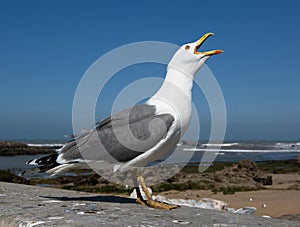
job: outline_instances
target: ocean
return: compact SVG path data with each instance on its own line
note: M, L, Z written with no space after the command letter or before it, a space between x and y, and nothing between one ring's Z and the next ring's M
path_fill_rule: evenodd
M182 144L181 146L183 151L195 151L194 155L190 162L199 162L199 159L203 156L204 152L215 152L216 156L215 161L222 162L235 162L246 159L249 159L256 162L274 160L285 160L296 159L300 154L300 142L255 142L231 142L222 144L219 150L214 150L215 144L199 144L195 147L188 146Z
M222 144L211 144L203 143L193 144L189 142L184 142L177 145L176 155L171 157L167 156L157 162L162 162L166 164L182 164L183 162L191 165L197 163L203 162L204 153L205 154L215 158L213 159L218 162L236 162L245 159L250 159L256 162L272 160L285 160L296 159L300 154L300 142L279 142L275 141L269 142L259 142L255 141L249 142L237 141L239 142L224 142L219 150L214 148ZM25 165L26 161L35 158L43 156L43 155L19 155L15 156L0 156L0 170L6 170L27 169L31 166ZM56 140L48 141L34 140L26 141L29 146L63 146L66 141ZM156 164L155 162L150 165Z

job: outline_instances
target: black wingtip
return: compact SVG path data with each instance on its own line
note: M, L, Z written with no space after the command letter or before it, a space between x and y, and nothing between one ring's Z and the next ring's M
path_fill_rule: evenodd
M52 154L47 156L46 156L36 159L31 160L26 162L26 164L31 165L44 165L55 164L59 164L55 161L57 160L58 154Z

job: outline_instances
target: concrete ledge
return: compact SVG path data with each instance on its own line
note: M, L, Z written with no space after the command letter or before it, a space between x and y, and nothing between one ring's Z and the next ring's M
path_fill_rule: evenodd
M0 225L3 226L98 226L200 226L265 226L299 226L299 222L293 222L285 220L264 218L247 215L242 215L234 214L212 210L182 207L171 211L166 211L153 209L136 204L134 200L115 196L86 193L56 189L8 183L0 182Z

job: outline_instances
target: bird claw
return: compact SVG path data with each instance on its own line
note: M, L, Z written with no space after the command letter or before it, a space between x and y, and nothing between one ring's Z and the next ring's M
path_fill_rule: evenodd
M178 208L179 206L168 204L153 200L149 200L151 201L147 201L147 205L152 208L156 208L166 210L170 210Z
M179 206L168 204L154 200L152 198L151 194L150 194L146 185L143 177L141 176L140 175L137 179L141 186L147 198L147 200L144 200L139 190L140 190L139 187L135 190L137 190L137 203L142 205L146 205L152 208L167 210L171 210L179 207Z
M157 209L170 210L178 208L179 206L168 204L161 202L153 200L147 201L149 200L143 200L139 198L137 198L136 201L138 204L146 206Z
M146 201L139 198L138 199L137 197L136 202L141 205L148 206Z

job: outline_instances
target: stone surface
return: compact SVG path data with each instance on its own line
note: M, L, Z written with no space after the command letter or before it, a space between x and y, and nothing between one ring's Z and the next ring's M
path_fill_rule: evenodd
M208 226L299 226L299 222L295 222L284 220L263 218L244 214L232 214L228 212L197 208L183 207L170 211L166 211L154 209L136 204L134 199L126 198L108 195L103 195L56 189L0 182L0 226L99 226L201 226L203 227Z
M226 202L214 199L208 198L204 198L198 201L194 200L178 199L169 199L164 196L158 195L157 196L153 196L153 199L158 201L171 204L180 206L184 206L198 208L210 209L219 210L223 210L227 211L228 209L228 205Z
M241 208L235 211L234 212L234 213L243 214L255 214L257 209L254 207L243 207L245 208Z

